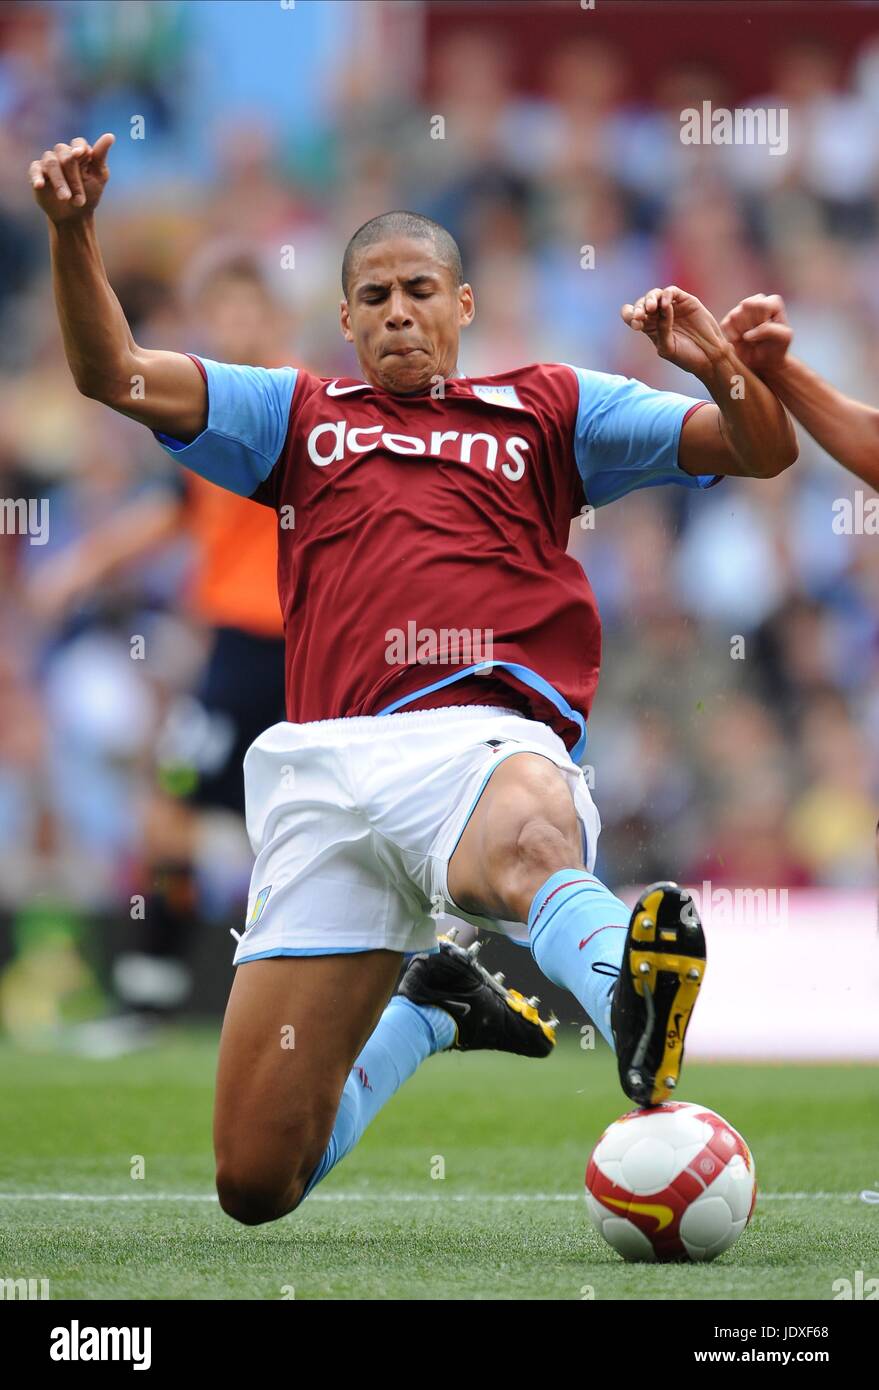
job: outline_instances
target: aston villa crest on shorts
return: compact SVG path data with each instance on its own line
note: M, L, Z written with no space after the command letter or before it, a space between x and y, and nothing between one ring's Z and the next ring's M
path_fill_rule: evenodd
M250 930L258 921L264 909L271 891L272 884L260 890L254 902L251 913L246 923L245 930Z

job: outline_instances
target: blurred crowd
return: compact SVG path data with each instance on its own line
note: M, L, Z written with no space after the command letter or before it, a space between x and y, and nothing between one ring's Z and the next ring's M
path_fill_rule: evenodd
M64 362L50 289L45 227L27 186L27 163L58 140L116 130L111 179L97 222L108 272L139 344L253 361L302 363L324 375L360 373L338 331L339 265L346 238L366 217L408 206L443 221L459 239L478 314L464 340L461 370L475 376L541 360L566 361L700 396L705 392L621 324L618 307L655 285L677 283L698 295L719 318L746 294L784 293L799 355L848 393L879 405L879 37L844 64L825 14L826 42L792 41L775 54L773 90L751 93L748 104L788 108L790 150L781 158L758 146L683 146L678 135L683 108L731 105L726 74L694 60L636 75L625 51L586 35L539 53L540 92L521 93L502 32L486 38L461 26L421 59L422 90L365 81L356 63L326 69L326 99L307 124L291 130L270 105L209 110L198 135L207 157L188 157L193 104L206 80L190 4L8 6L0 14L0 496L50 499L49 543L0 534L0 906L16 914L48 891L85 912L126 907L136 879L145 798L158 776L172 796L187 772L169 729L198 720L191 698L205 654L202 616L190 599L194 538L178 526L95 587L64 573L64 550L129 504L178 487L149 432L78 396ZM604 666L586 752L604 825L599 871L614 885L665 877L716 884L853 886L873 883L879 759L879 541L874 534L837 534L832 503L860 486L802 434L800 462L773 482L726 481L706 494L656 488L574 521L570 543L596 590L605 628ZM221 916L246 880L247 864L214 849L199 867L202 899ZM262 280L208 305L203 288L230 256L257 266ZM146 140L129 139L131 112L145 115ZM149 659L132 659L132 635L142 636Z

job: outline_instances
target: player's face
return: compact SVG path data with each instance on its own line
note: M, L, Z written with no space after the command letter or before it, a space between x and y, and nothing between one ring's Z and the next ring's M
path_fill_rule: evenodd
M354 344L365 380L395 394L409 394L429 388L437 377L450 378L456 370L460 330L472 320L475 309L470 285L456 286L449 270L436 256L429 241L396 236L364 249L356 259L347 297L341 304L341 327L346 340Z

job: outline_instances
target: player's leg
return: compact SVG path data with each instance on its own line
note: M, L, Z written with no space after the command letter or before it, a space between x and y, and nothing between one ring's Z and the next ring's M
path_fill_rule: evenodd
M239 966L222 1034L215 1118L218 1193L225 1211L250 1225L288 1213L355 1145L374 1116L425 1059L440 1050L494 1049L532 1057L547 1057L555 1043L554 1031L517 992L506 988L462 948L443 938L436 953L417 953L404 974L397 994L381 1009L399 969L400 953L383 950L310 957L273 957Z
M551 761L534 753L519 753L500 764L491 776L448 864L448 886L453 901L464 910L494 918L530 923L537 893L546 885L557 890L551 906L560 898L571 899L568 885L587 885L588 905L581 897L574 932L542 931L539 951L530 932L532 952L546 976L573 992L612 1046L609 999L619 971L629 914L627 907L585 869L581 826L571 794L561 773ZM577 954L575 958L552 960L572 944Z
M378 1110L429 1055L452 1043L455 1029L448 1014L398 996L388 1002L400 969L401 955L389 949L318 956L281 956L249 962L238 967L225 1018L220 1048L214 1126L218 1194L224 1211L247 1225L283 1217L353 1147Z
M140 815L141 886L144 897L144 915L133 924L129 940L114 963L112 984L124 1013L81 1028L77 1045L100 1055L122 1052L156 1038L159 1024L175 1015L185 1003L192 987L191 948L201 914L201 867L206 864L214 876L222 865L222 893L236 922L245 899L252 857L244 826L244 787L242 764L247 749L263 730L284 717L284 641L229 627L218 627L211 636L209 652L194 695L172 708L161 738L169 761L187 770L193 780L183 795L172 795L156 786L145 796Z
M248 826L256 858L251 885L249 918L234 955L239 968L224 1024L216 1112L217 1182L223 1209L250 1225L286 1214L351 1150L376 1112L432 1052L452 1048L495 1048L531 1056L549 1055L555 1036L521 997L489 975L468 953L447 942L436 948L435 921L427 910L431 898L408 880L408 858L389 840L376 795L375 775L396 799L401 785L422 787L390 722L362 718L301 726L282 723L265 731L247 753ZM429 834L437 811L418 791L419 822ZM396 996L387 1003L403 954L414 955ZM416 728L409 742L423 753L427 744Z
M448 890L454 902L467 912L528 923L531 952L547 977L571 991L618 1054L621 1083L629 1096L643 1104L666 1098L678 1080L685 1033L704 970L704 939L691 898L674 884L654 885L632 912L584 866L582 829L567 781L551 760L527 751L508 757L493 771L459 840L448 866Z
M79 1055L96 1058L116 1057L158 1042L163 1026L185 1003L192 987L188 956L197 910L197 895L191 867L191 848L195 834L194 814L190 805L150 788L140 809L138 846L140 871L131 884L142 890L143 910L129 923L124 946L112 963L113 1013L78 1025L71 1031L69 1045Z

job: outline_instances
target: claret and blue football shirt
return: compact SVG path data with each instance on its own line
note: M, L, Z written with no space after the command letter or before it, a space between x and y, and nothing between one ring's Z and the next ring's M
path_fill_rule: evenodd
M646 387L637 381L561 364L539 364L487 378L450 378L437 390L401 397L354 379L325 379L294 367L256 368L193 358L207 381L207 427L188 445L157 435L178 461L219 485L274 508L278 514L278 587L285 628L287 718L295 723L455 704L496 704L518 709L554 727L577 759L585 747L585 725L597 684L600 659L600 622L594 595L580 564L565 552L571 520L586 503L598 508L636 489L668 483L705 488L717 479L687 475L677 464L682 423L703 401Z

